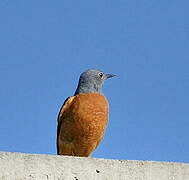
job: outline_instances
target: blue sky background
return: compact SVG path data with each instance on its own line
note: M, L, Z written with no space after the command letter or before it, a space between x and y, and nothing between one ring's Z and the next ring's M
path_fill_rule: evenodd
M109 80L105 83L103 91L110 103L110 119L104 140L93 154L94 157L117 159L127 159L189 162L189 26L189 1L167 0L150 0L136 1L121 0L111 1L106 0L86 1L61 0L53 1L45 0L33 1L17 0L19 1L1 0L0 5L0 120L0 151L52 154L56 153L55 141L56 137L56 120L59 109L66 98L74 93L80 73L89 68L97 68L109 73L117 74L116 78Z

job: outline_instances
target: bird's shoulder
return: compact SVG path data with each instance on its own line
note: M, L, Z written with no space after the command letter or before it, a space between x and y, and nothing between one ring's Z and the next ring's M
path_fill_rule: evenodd
M58 122L60 122L60 119L62 119L64 115L70 111L70 109L78 109L78 107L81 107L81 109L89 109L86 107L93 107L93 109L99 108L104 109L108 109L108 102L105 96L101 94L97 93L82 93L80 94L76 94L78 95L68 97L64 102L59 112L58 118Z
M74 100L75 96L69 96L64 102L60 110L58 115L58 119L57 119L59 123L61 116L62 118L63 113L69 108L73 101Z

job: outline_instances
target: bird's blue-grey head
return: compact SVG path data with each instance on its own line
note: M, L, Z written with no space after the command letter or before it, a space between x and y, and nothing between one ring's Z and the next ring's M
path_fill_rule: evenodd
M76 90L75 95L81 93L101 93L102 87L105 80L114 76L116 75L110 74L106 74L100 70L94 69L89 69L81 74L79 80L78 86Z

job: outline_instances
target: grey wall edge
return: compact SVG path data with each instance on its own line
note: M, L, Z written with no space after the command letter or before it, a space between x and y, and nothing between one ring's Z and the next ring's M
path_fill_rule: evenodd
M65 180L129 180L189 180L189 164L185 163L160 162L146 161L119 160L109 160L105 159L85 158L51 155L27 154L23 153L0 152L0 180L35 180L33 179L42 180Z

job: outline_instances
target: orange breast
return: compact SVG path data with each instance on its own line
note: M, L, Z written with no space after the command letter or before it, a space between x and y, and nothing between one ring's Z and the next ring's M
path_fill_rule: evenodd
M65 108L60 118L61 128L60 126L59 141L59 150L60 154L64 155L85 156L89 156L96 148L99 143L103 137L105 129L107 124L108 118L108 102L104 96L96 93L91 93L89 94L81 94L74 96L71 103L68 104L69 107Z

